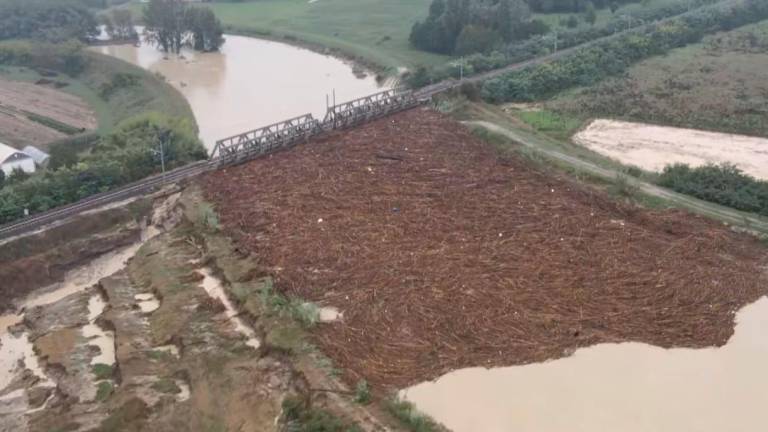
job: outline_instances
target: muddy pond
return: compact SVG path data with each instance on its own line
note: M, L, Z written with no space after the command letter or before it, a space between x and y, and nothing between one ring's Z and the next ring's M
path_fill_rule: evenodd
M577 133L573 138L576 143L596 152L625 164L633 165L648 171L661 172L668 164L683 163L694 167L710 164L730 163L735 165L748 174L762 180L768 179L768 139L764 138L638 123L600 119L592 121L584 130Z
M200 137L210 152L218 139L308 113L322 120L326 110L326 95L332 102L334 90L337 103L388 89L391 83L378 81L372 72L363 71L340 59L282 43L226 34L226 42L219 53L201 53L186 49L179 55L168 55L147 44L138 46L128 45L102 46L93 48L98 52L113 56L161 75L184 95L190 104L200 129Z

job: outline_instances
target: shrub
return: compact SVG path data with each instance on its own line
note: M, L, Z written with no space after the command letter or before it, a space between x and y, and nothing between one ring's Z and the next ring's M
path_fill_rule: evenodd
M359 380L356 386L355 393L355 401L360 404L366 404L370 403L371 399L371 395L370 388L366 380Z
M286 425L288 431L295 432L351 432L360 430L359 426L352 424L348 424L332 413L325 410L311 407L307 402L297 397L288 397L283 401L282 408L283 408L282 419Z
M657 182L661 186L708 201L741 210L768 216L768 182L758 180L744 173L738 168L732 164L709 165L693 168L684 164L676 164L665 167Z
M386 408L389 413L399 420L403 427L412 432L435 432L441 430L437 423L428 417L420 413L410 402L404 401L394 398L387 403Z
M113 366L106 364L102 363L98 363L92 366L92 372L95 376L95 379L99 381L109 379L113 376Z

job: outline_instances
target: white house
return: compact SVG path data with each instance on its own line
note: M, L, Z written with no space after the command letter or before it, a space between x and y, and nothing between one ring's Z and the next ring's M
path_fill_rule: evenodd
M34 159L29 155L21 151L0 142L0 167L6 176L10 175L14 169L19 168L28 173L34 173L36 168Z

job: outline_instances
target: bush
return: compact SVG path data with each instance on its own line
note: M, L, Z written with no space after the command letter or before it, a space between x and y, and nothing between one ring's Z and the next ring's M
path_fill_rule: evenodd
M436 432L442 429L430 418L418 412L414 406L409 402L396 399L392 399L387 403L386 408L388 412L401 422L404 428L412 432Z
M665 167L657 182L659 185L687 195L740 210L768 216L768 182L758 180L744 173L738 168L732 164L710 165L693 168L685 164L676 164Z
M360 404L366 404L370 403L371 399L370 385L364 380L359 380L356 386L355 395L355 401Z
M101 137L95 132L89 132L82 134L62 139L52 142L49 146L50 159L48 165L48 169L55 170L64 167L70 167L76 164L80 158L79 153L86 151L98 143Z
M295 432L349 432L358 431L361 429L356 425L346 423L332 413L326 410L310 407L309 403L297 397L287 397L283 402L282 407L283 411L282 416L282 420L286 425L288 431Z
M124 73L120 72L112 76L110 81L102 84L99 89L99 93L102 98L107 99L113 95L113 94L121 89L128 88L138 85L140 81L139 76L129 73Z

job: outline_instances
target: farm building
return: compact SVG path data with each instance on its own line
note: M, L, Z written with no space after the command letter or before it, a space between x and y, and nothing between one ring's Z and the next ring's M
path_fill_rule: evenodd
M36 168L34 159L29 155L21 151L0 142L0 167L7 177L9 175L14 171L12 170L19 168L26 172L30 173L34 172Z
M32 145L28 145L23 148L22 152L30 156L38 167L46 167L48 162L50 158L49 154L44 152L38 148Z

